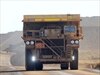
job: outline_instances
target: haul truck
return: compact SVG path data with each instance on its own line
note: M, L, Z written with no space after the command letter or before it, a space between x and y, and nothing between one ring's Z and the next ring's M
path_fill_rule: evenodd
M82 27L80 25L80 15L78 14L67 14L65 15L24 15L23 24L23 37L22 37L25 43L25 57L26 65L25 63L26 69L27 70L42 70L43 68L43 64L52 64L57 63L55 64L60 64L60 66L62 70L70 68L72 70L77 70L78 68L78 56L79 40L82 39Z

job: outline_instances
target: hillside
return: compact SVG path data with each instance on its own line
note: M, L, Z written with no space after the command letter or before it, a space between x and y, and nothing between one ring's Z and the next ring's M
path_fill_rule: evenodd
M94 16L92 17L82 17L81 20L82 18L81 24L83 27L88 26L100 26L100 16Z

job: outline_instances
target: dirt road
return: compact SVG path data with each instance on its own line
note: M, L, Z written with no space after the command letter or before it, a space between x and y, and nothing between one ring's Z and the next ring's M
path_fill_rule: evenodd
M78 70L62 70L58 67L60 66L56 66L54 65L52 66L48 65L50 66L45 66L42 71L26 71L24 67L23 66L21 67L22 66L17 67L19 66L12 67L15 69L7 69L9 70L4 69L4 71L2 70L0 71L0 75L100 75L100 71L98 72L86 69L87 68L82 68Z
M84 68L85 69L81 68L78 70L60 70L59 66L52 65L52 66L49 65L48 67L48 65L44 67L43 71L22 71L22 74L25 75L99 75L100 72L94 72L90 70L90 71ZM21 67L17 69L23 70L21 69L25 70L25 68Z
M99 73L95 73L84 71L79 70L75 71L71 70L73 71L70 70L66 70L68 71L33 71L27 72L23 72L24 75L99 75Z
M59 70L56 70L52 71L35 71L23 72L24 75L99 75L99 73L89 72L89 71L75 70L62 70L64 71Z

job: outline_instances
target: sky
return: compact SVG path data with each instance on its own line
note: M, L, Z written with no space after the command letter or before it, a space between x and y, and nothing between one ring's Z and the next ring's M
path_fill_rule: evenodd
M79 14L83 17L89 16L87 17L96 16L100 16L100 7L99 9L100 4L100 0L82 0L84 1L80 0L0 0L0 34L2 33L6 33L16 31L22 31L23 27L22 18L23 20L23 15L37 15L46 14L44 15L49 14Z

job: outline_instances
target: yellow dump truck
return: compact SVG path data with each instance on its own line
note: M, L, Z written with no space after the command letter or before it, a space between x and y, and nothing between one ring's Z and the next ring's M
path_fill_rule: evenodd
M62 65L60 66L62 70L67 69L70 67L71 70L77 70L78 68L78 51L80 39L82 39L83 38L82 33L82 27L80 25L80 15L78 14L67 14L65 15L24 15L23 24L23 37L22 37L25 43L25 52L26 70L42 70L43 68L43 64L58 64Z

